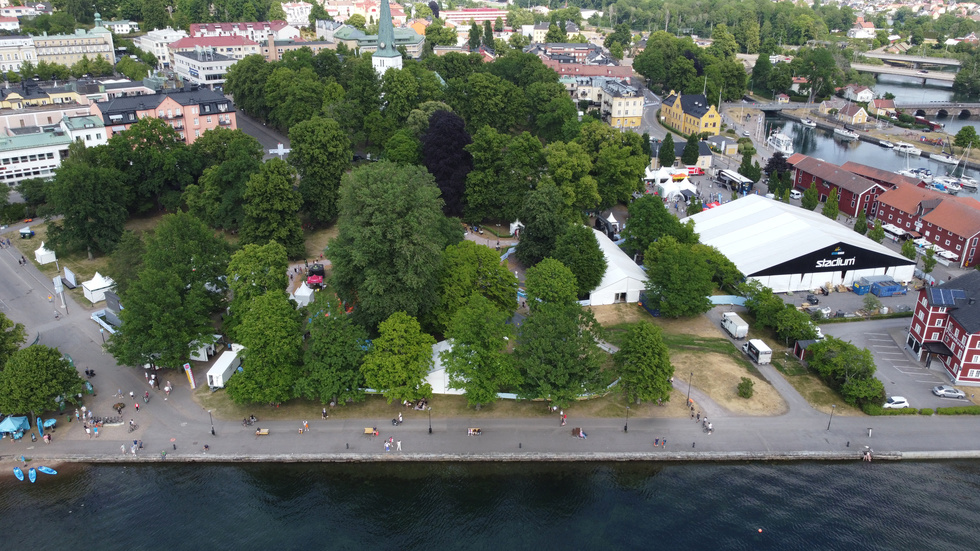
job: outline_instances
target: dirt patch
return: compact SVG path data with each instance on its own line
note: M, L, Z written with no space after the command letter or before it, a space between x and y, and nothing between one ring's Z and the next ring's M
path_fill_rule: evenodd
M694 386L706 393L717 403L737 415L760 416L775 416L788 412L787 404L775 389L763 378L749 371L732 357L717 353L695 353L674 351L671 355L671 361L675 368L675 373L694 373ZM754 382L754 394L749 400L737 396L737 386L742 377L747 377Z
M329 227L305 232L305 238L306 254L310 259L319 258L319 255L324 252L330 239L334 238L338 235L339 231L337 224Z
M586 308L591 311L599 324L605 327L638 322L651 317L644 309L636 304L624 304L619 304L600 306L590 306Z
M616 304L611 305L586 307L591 310L597 321L604 327L615 327L631 323L640 322L651 323L658 326L667 334L685 335L710 338L719 338L719 329L704 315L687 318L674 319L653 317L641 306L637 304Z

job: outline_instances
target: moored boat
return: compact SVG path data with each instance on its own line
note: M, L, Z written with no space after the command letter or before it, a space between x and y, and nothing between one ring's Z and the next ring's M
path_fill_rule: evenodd
M930 159L940 163L954 165L958 164L958 160L953 156L949 154L943 153L929 155Z
M766 142L768 146L788 157L794 154L792 139L788 136L779 132L777 132L772 134L768 137Z
M855 132L854 132L842 127L834 128L834 134L844 139L856 139L860 136Z
M891 149L895 147L895 146L896 145L889 141L885 140L881 140L880 142L879 140L879 146L880 146L887 149Z
M908 143L899 142L895 144L893 149L896 153L912 155L917 156L921 155L921 150Z
M816 123L811 119L807 118L800 121L802 125L811 128L816 128Z

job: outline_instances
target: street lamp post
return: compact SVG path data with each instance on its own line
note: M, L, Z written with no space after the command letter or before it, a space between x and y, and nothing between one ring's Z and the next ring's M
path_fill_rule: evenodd
M209 420L211 424L211 433L213 437L215 435L215 431L213 423L212 411L208 409L209 416Z
M428 410L429 426L428 430L429 434L432 434L431 415L431 408L430 406Z
M628 432L628 423L630 408L628 405L626 408L626 421L624 427L624 432Z
M836 407L836 405L832 405L832 409L831 411L827 429L828 431L830 430L833 417Z
M104 328L100 328L100 334L102 338L104 346L106 343L104 333Z

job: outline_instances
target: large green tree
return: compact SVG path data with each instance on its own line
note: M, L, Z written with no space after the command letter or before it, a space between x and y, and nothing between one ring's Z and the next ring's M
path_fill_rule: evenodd
M442 199L430 173L419 167L398 165L383 161L361 167L344 176L340 189L340 213L337 237L330 241L327 254L333 265L332 282L343 302L355 307L354 318L366 327L372 328L395 312L402 311L412 316L423 316L433 307L437 293L438 276L442 253L446 246L459 241L462 236L461 228L442 215Z
M965 148L969 147L973 144L977 144L980 145L980 140L974 126L964 126L956 134L954 143L956 146Z
M232 255L227 269L229 286L232 292L231 313L231 323L225 326L234 336L234 329L243 318L245 313L256 298L272 290L285 290L288 284L288 262L285 248L274 240L261 245L250 243L245 245Z
M575 304L578 286L573 272L566 266L559 261L552 258L547 258L527 270L525 283L528 303L531 311L546 303L557 304Z
M421 326L415 318L403 312L395 312L378 326L379 337L374 341L361 366L361 371L369 387L382 393L389 404L395 401L416 400L431 396L432 389L425 379L433 364L432 347L435 343L435 339L422 331Z
M234 96L236 105L249 115L263 119L267 117L270 109L265 97L265 85L275 65L268 63L262 55L256 54L247 56L235 63L228 69L225 86L226 90Z
M3 369L0 373L0 409L8 414L30 414L34 419L43 412L57 409L59 397L68 403L77 403L77 396L81 393L83 382L75 369L58 349L40 345L35 345L19 350L9 356Z
M597 185L597 191L600 197L598 204L600 209L607 209L619 203L628 203L633 193L642 189L642 181L649 157L643 152L642 140L639 135L631 131L621 132L599 121L594 121L583 125L576 140L589 155L592 162L590 172Z
M243 197L248 179L261 168L263 153L262 145L254 138L239 130L216 128L202 134L191 146L191 151L201 165L203 172L196 183L186 186L182 197L190 212L212 227L223 229L237 229L244 218Z
M867 237L872 240L878 243L882 243L885 237L885 233L880 219L876 219L873 226L871 230L868 230Z
M307 324L308 335L302 375L297 383L297 392L305 398L323 403L342 404L364 400L364 379L360 369L366 351L368 334L362 327L354 323L349 315L345 313L336 300L317 300L313 308L314 312Z
M520 240L516 248L516 257L526 266L532 266L551 254L554 248L557 238L564 230L568 223L566 218L555 208L555 204L561 204L563 200L560 190L551 181L546 181L526 195L520 217L525 227L520 232Z
M73 158L72 153L77 157L85 157L81 150L85 147L80 141L69 147L70 158L57 169L55 177L46 189L47 198L54 211L63 215L60 221L54 221L49 226L49 238L53 247L69 251L86 250L91 261L93 250L104 253L111 252L121 236L128 214L126 209L128 190L123 181L123 174L114 168L101 166L92 166L82 158Z
M511 315L499 309L488 299L477 293L473 293L465 304L453 316L446 334L452 345L451 349L441 352L440 356L450 378L450 387L464 390L469 405L477 409L498 399L497 393L506 388L517 388L522 380L511 355L507 353L509 339L513 337L513 326L507 323Z
M556 210L559 205L563 205L561 212L568 221L582 220L586 210L596 208L601 200L596 179L592 176L593 164L589 154L581 144L574 142L553 142L545 148L544 153L548 168L547 178L554 183L561 192L562 201L552 206Z
M122 364L134 366L152 362L171 368L179 368L189 358L191 342L210 342L214 331L211 315L222 305L226 287L224 282L228 257L228 245L192 215L184 213L163 216L154 233L146 239L146 253L138 276L120 297L124 308L119 315L123 325L108 341L108 351Z
M622 235L626 241L625 246L626 250L634 254L642 254L657 240L668 235L685 244L693 244L698 242L699 237L694 231L693 220L682 224L678 218L670 213L661 198L649 195L644 195L630 204L628 208L629 216L629 222L624 229Z
M840 212L838 201L838 192L836 187L832 188L827 200L822 208L821 214L833 220L836 220Z
M520 372L524 382L519 394L525 398L549 400L560 406L565 406L583 394L596 390L600 380L600 370L604 355L597 344L601 339L601 328L591 313L575 303L549 303L538 304L520 326L515 354Z
M448 246L445 250L438 278L438 305L434 307L432 314L435 319L434 327L440 331L445 329L458 310L468 302L472 293L477 293L491 301L495 308L511 316L516 309L517 279L495 251L472 241L465 240Z
M342 176L350 168L352 159L352 146L347 134L336 121L330 118L314 117L290 128L289 133L291 150L288 161L298 170L300 178L299 191L303 200L303 209L315 222L329 222L337 216L337 192Z
M143 259L146 251L142 236L136 232L127 230L123 232L115 250L111 254L108 259L108 263L105 273L115 281L114 290L120 296L125 293L131 283L137 279L143 263Z
M681 162L686 165L696 165L700 156L699 151L699 141L696 136L691 135L688 139L683 150L681 158Z
M177 210L181 202L181 194L186 186L192 183L196 168L196 159L176 130L161 119L153 117L143 117L125 131L112 135L105 148L96 148L104 164L112 163L123 175L123 181L129 190L126 195L131 213L144 213L156 207L163 207L170 211Z
M577 285L577 294L580 298L585 296L598 286L606 272L607 266L607 261L593 230L584 225L574 224L567 228L557 241L552 256L563 264L574 274Z
M237 403L279 403L295 397L295 385L299 377L302 352L301 314L283 289L273 289L255 297L242 315L236 330L237 341L245 347L240 353L243 371L228 379L227 388L230 397Z
M244 211L245 215L242 226L241 238L244 243L264 244L270 241L275 241L282 245L290 258L302 258L305 254L305 246L299 219L297 215L303 200L298 192L294 190L295 172L285 161L273 159L263 164L259 171L251 176L246 186Z
M23 324L13 322L4 313L0 312L0 371L5 366L7 361L20 347L26 340L26 331Z
M660 145L658 156L659 165L662 167L672 167L676 159L675 144L674 145L673 135L669 132L667 132L666 136Z
M811 186L804 191L801 201L801 207L813 211L819 203L819 193L815 184L811 184Z
M271 108L268 118L270 122L282 130L286 130L303 121L307 121L319 114L322 110L325 87L312 68L305 67L295 71L285 66L277 66L266 80L264 93L266 102Z
M694 252L691 246L680 243L670 235L662 238L651 246L646 253L644 261L648 276L647 289L647 297L651 304L660 309L662 315L666 317L684 317L697 315L707 311L712 307L709 298L714 289L712 279L713 272L704 258Z
M670 361L669 350L663 339L661 329L657 326L647 323L636 323L630 327L620 349L614 356L615 363L620 380L620 385L628 401L638 403L642 401L668 401L672 388L670 380L674 372L674 368Z
M465 205L465 185L468 173L473 169L473 157L467 149L472 140L466 130L464 120L453 112L438 110L431 116L427 130L421 137L422 152L422 163L434 178L444 201L444 211L447 216L462 216Z

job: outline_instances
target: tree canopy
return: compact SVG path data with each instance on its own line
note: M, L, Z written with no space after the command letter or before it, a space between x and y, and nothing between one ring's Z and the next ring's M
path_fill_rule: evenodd
M662 315L668 317L683 317L697 315L707 311L712 307L709 298L714 288L712 281L713 271L703 257L695 252L690 245L679 243L674 237L666 236L650 246L645 256L644 263L648 273L647 297L651 305L660 309Z
M669 350L662 337L661 328L649 323L636 323L631 326L620 349L614 356L621 387L628 401L638 403L642 401L669 400L672 387L670 380L674 372L674 368L670 361Z
M303 201L303 210L316 222L328 222L334 219L338 213L337 200L338 190L342 176L350 168L353 154L351 142L347 134L333 118L315 117L299 123L289 129L290 146L289 163L297 169L300 177L299 191Z
M348 305L353 306L355 319L365 327L373 328L395 312L401 311L411 316L421 316L430 311L437 295L438 274L443 251L446 246L461 239L462 231L442 214L442 199L430 173L419 167L398 165L383 161L360 167L343 177L340 190L340 212L337 237L329 242L327 255L333 264L332 283L341 299Z
M339 404L363 400L364 379L360 367L366 353L368 334L345 313L335 297L333 300L318 300L313 309L315 310L307 324L308 336L304 358L303 373L297 383L297 393L308 399L326 403L333 402Z
M577 294L580 298L586 296L598 286L606 272L607 262L593 230L584 225L574 224L569 226L563 234L558 239L552 256L570 270L574 276L577 284Z
M57 409L59 398L69 403L77 403L77 395L81 393L83 382L75 369L58 349L40 345L34 345L15 352L8 357L4 368L0 373L0 409L8 414L31 414L37 416L46 411Z
M382 393L389 403L407 400L413 401L431 396L433 388L424 380L433 365L432 347L435 343L435 339L422 331L421 326L415 318L403 312L395 312L378 326L379 337L374 341L361 366L361 371L368 386Z
M13 322L4 313L0 312L0 371L5 366L7 361L20 347L26 340L26 331L23 324Z
M470 301L470 296L475 293L487 298L496 309L509 316L516 310L517 278L500 259L498 253L488 247L466 240L446 247L443 257L443 262L438 274L438 304L432 312L435 319L434 327L438 331L444 331L459 309Z
M287 163L279 159L272 159L262 165L259 171L251 176L246 185L244 210L245 216L242 225L241 238L244 243L263 244L273 240L283 246L290 258L302 258L305 254L305 246L301 227L297 214L302 203L300 192L294 191L295 173Z

